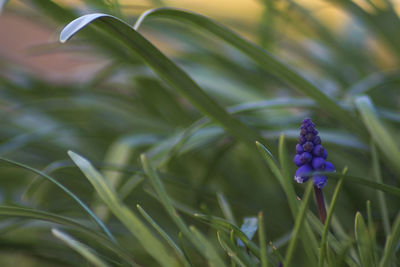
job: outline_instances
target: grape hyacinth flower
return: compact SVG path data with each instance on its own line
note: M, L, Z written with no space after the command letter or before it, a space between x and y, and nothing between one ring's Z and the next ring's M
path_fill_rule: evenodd
M298 139L298 143L296 146L296 154L294 158L294 162L298 167L294 177L297 183L305 183L310 177L306 174L315 171L334 171L334 165L326 160L328 155L326 149L322 146L320 138L313 122L309 118L303 119L300 129L300 135ZM322 191L321 189L327 184L327 176L323 175L313 175L312 180L314 184L314 189L321 221L324 223L326 216L326 211Z

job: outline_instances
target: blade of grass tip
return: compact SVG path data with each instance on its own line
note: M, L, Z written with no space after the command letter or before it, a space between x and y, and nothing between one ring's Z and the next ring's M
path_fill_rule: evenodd
M377 194L379 206L383 224L383 228L387 237L390 233L391 229L390 228L390 224L388 212L387 205L384 193L380 191L377 191ZM372 141L370 146L371 148L373 175L373 176L376 182L381 183L382 183L382 179L380 166L379 161L379 156L375 145Z
M372 259L369 233L365 224L365 222L360 212L356 212L355 223L355 237L357 244L360 259L361 265L361 266L365 267L372 266L373 259Z
M183 252L176 244L168 234L160 227L144 209L143 209L138 203L137 208L141 214L165 240L169 243L172 248L176 251L177 255L185 267L186 266L190 266L189 262L187 261Z
M355 99L355 104L361 115L361 117L371 136L374 141L378 146L391 164L399 173L400 171L400 151L397 144L387 130L380 121L376 113L376 111L371 100L368 96L360 96ZM400 179L400 176L397 177Z
M193 231L189 230L185 223L182 219L178 214L163 185L158 175L155 171L151 166L144 154L142 154L140 158L141 158L142 165L146 174L149 178L152 185L155 190L156 191L160 201L172 219L189 241L198 249L199 253L203 255L210 263L216 266L225 266L224 262L219 257L217 254L213 253L210 254L210 246L213 246L208 242L204 242L205 238L201 236L201 234L195 230Z
M371 202L369 199L367 202L366 208L367 206L367 221L368 229L370 240L371 247L372 253L373 262L373 266L378 266L378 258L376 236L376 231L374 226L374 222L372 216L371 206Z
M217 199L220 207L223 213L225 218L230 222L235 225L237 225L231 207L225 197L220 191L218 194L217 192Z
M221 246L227 254L231 259L233 261L239 265L240 266L245 267L250 266L254 266L254 263L253 263L249 261L244 262L245 260L240 258L234 249L229 246L224 240L225 239L224 234L219 231L217 231L217 237L219 242Z
M81 30L91 23L120 41L130 50L142 58L147 65L160 77L168 84L179 92L184 96L200 111L222 126L228 132L238 139L243 141L249 145L256 140L263 140L258 133L229 114L209 96L180 68L168 58L150 42L128 24L110 15L96 13L79 17L67 25L62 31L60 35L60 41L65 42Z
M89 247L74 239L72 237L65 233L61 231L54 228L51 231L54 236L59 239L65 243L71 248L77 252L95 266L100 267L105 267L109 266L109 265L98 257Z
M360 123L352 118L352 116L333 100L314 85L297 72L278 59L261 48L246 40L229 29L217 23L206 17L192 12L171 8L159 8L146 11L139 17L134 26L135 30L138 30L140 26L147 17L164 17L191 23L215 35L244 53L256 62L263 69L305 94L314 99L318 105L333 116L331 117L339 120L350 129L354 132L358 133L360 136L364 136Z
M168 267L177 265L177 261L169 252L162 242L157 238L154 235L148 227L126 206L119 200L117 194L98 170L96 170L90 162L76 153L69 151L68 153L72 160L79 168L96 190L101 198L107 205L110 210L125 226L131 234L133 234L147 252L162 266Z
M104 224L94 213L89 207L85 204L73 193L60 183L56 180L48 175L36 169L15 161L0 157L0 161L2 161L18 167L24 169L41 176L45 178L53 183L70 196L89 214L100 227L113 242L117 243L116 239L114 237L108 229Z
M267 257L267 246L264 228L263 212L259 212L258 215L258 227L259 231L258 232L259 236L260 250L260 257L261 267L268 267L269 265L269 263Z
M334 191L328 212L328 213L325 224L323 230L321 238L319 256L318 267L323 267L324 260L325 256L325 250L328 249L327 246L327 239L328 233L333 215L334 209L335 209L338 197L343 181L343 176L338 182ZM342 173L345 174L347 171L347 167L345 167Z
M203 234L198 231L194 226L190 226L189 228L197 240L199 240L203 247L203 252L208 260L210 266L214 266L217 267L222 266L226 266L225 262L221 259L213 245L211 244L207 238L203 236Z
M128 253L116 244L110 240L107 236L83 225L68 218L52 213L34 209L17 207L9 206L0 206L0 215L31 219L44 221L58 224L64 226L70 227L79 231L89 236L99 244L113 252L126 262L128 265L132 265L133 259Z
M291 262L294 255L295 249L300 232L301 229L306 216L306 210L307 210L310 199L311 194L313 187L313 183L309 183L305 191L304 197L300 206L300 209L296 219L292 237L288 245L287 251L285 257L285 261L283 265L283 266L287 267L291 266Z
M396 246L398 245L400 238L400 213L399 213L396 218L394 223L392 227L392 231L390 235L387 238L385 246L383 253L383 255L380 262L379 267L386 267L391 266L391 263L395 254Z

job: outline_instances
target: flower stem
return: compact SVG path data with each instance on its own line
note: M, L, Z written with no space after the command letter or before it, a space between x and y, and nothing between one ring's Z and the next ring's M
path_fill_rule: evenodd
M319 217L323 225L325 223L327 215L324 198L323 194L322 189L317 187L318 186L314 186L315 199L317 204L318 209Z

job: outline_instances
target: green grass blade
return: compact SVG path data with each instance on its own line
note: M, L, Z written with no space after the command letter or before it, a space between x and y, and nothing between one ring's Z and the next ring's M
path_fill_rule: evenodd
M343 176L338 182L335 189L329 208L325 224L323 230L321 238L319 256L318 267L323 267L324 260L325 256L325 252L327 248L327 239L330 226L333 215L334 209L335 209L338 197L343 181ZM343 175L347 172L347 168L346 167L343 171Z
M39 220L55 223L63 226L67 226L77 230L89 236L99 244L112 251L117 255L123 259L127 264L131 265L133 262L133 258L127 252L110 240L104 235L68 218L55 214L39 210L33 210L35 209L17 207L9 206L0 206L0 215L30 219Z
M300 208L298 215L296 219L295 224L293 231L293 234L289 243L285 257L285 262L283 266L287 267L291 266L292 262L292 259L294 255L295 249L301 229L306 217L306 213L310 199L311 194L313 187L313 183L308 183Z
M357 212L355 219L355 237L357 244L360 259L361 265L362 266L369 267L367 266L372 266L373 260L372 256L373 254L372 248L371 246L369 233L364 220L361 214L362 213Z
M151 166L144 154L141 154L141 161L146 174L149 178L158 196L160 201L172 219L185 236L186 236L204 257L208 260L211 265L220 266L226 266L222 259L215 253L215 249L212 249L212 244L205 240L205 239L197 230L188 228L185 223L178 214L161 181L158 175L155 171Z
M67 152L71 158L91 183L101 198L106 204L110 210L140 242L144 249L156 260L163 266L176 266L177 262L175 258L171 256L167 249L165 247L154 235L142 221L128 208L119 200L117 194L100 172L95 169L89 161L77 154L71 151Z
M394 256L396 247L398 244L400 240L400 214L398 214L392 227L392 231L390 235L387 238L385 246L383 253L383 255L380 262L380 267L386 267L390 266Z
M346 174L345 176L344 174L344 182L348 182L357 184L369 187L370 188L391 194L396 196L400 196L400 189L396 187L388 185L383 183L375 182L371 180L351 175ZM334 179L340 179L341 175L342 174L332 173L325 173L323 174L333 178Z
M379 207L382 219L383 225L384 230L387 237L389 235L391 230L390 227L389 217L387 205L384 193L380 191L377 191L377 196L379 204ZM374 180L379 183L382 183L381 169L380 168L378 151L376 150L376 146L371 141L371 150L372 160L373 176Z
M89 247L74 239L72 237L65 233L61 231L54 228L53 227L52 232L52 233L55 237L59 239L65 243L71 248L77 252L95 266L100 267L105 267L110 266L106 263L95 254Z
M33 168L21 163L1 157L0 156L0 161L2 161L18 167L29 171L46 179L50 181L61 189L70 196L87 212L102 229L113 242L116 242L115 238L104 224L94 213L89 207L85 204L73 193L60 183L56 180L48 175L34 168Z
M299 210L297 199L293 184L293 178L284 176L281 170L278 166L276 160L266 147L260 143L256 141L256 146L260 152L264 157L271 170L281 185L286 195L293 218L296 220ZM305 225L305 231L300 234L303 243L303 247L308 257L307 257L310 262L310 264L314 265L316 264L314 255L313 250L316 251L318 247L318 245L314 235L309 226L307 222ZM284 137L282 134L280 137L279 151L280 149L280 157L287 169L288 161L287 156L285 156L286 150L284 141ZM289 174L285 171L288 176Z
M221 259L217 252L215 248L206 237L204 237L202 233L197 230L194 226L190 226L189 228L190 230L193 234L196 239L200 242L203 247L203 251L202 252L208 260L209 265L213 267L226 266L225 262Z
M144 209L139 205L137 205L137 207L142 216L153 226L156 230L170 245L176 252L179 258L184 265L185 266L190 266L189 262L187 261L183 252L179 247L165 231L160 227Z
M187 74L169 59L145 38L126 23L110 15L96 13L83 16L73 21L66 26L61 33L60 38L60 42L65 42L78 32L90 24L96 26L124 44L126 48L132 51L141 57L146 64L150 67L167 83L183 95L198 109L203 113L219 124L228 132L237 138L248 143L257 140L261 140L259 134L230 115L201 89Z
M228 239L224 234L219 231L217 231L217 234L218 240L221 246L230 258L239 266L245 267L248 266L254 266L254 264L248 260L243 258L243 259L238 256L240 255L237 250L238 249L231 248L228 244Z
M400 172L400 164L399 166L400 158L400 151L398 146L396 142L392 137L384 126L380 121L377 115L374 107L372 102L368 96L360 96L355 99L355 103L361 115L362 119L368 130L372 138L395 169Z
M225 218L230 222L235 225L237 225L230 205L225 197L222 193L217 193L217 199L220 207L223 213Z
M330 114L334 118L341 121L345 125L354 132L364 135L360 130L360 124L349 115L349 113L342 108L332 99L325 94L314 85L290 67L259 47L251 43L229 29L203 16L194 13L172 8L160 8L147 11L140 16L134 27L136 31L147 17L162 17L169 18L187 23L191 23L200 28L215 35L244 53L260 65L260 67L305 94L314 99L319 106Z
M258 229L260 248L260 257L261 267L268 267L269 265L269 263L267 257L267 245L265 233L264 228L263 212L259 212L258 215Z

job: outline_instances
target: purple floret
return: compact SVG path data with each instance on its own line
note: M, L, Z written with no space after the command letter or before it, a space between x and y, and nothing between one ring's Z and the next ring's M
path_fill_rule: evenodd
M304 143L303 146L304 151L308 152L312 152L313 147L314 147L313 143L308 141L309 142Z
M314 156L318 157L322 157L324 153L324 149L325 150L323 146L321 145L318 145L314 146L314 147L312 152Z
M311 153L307 152L303 152L300 156L300 159L302 163L302 165L306 164L310 162L311 162L312 158L313 158Z
M304 150L302 146L303 145L297 144L296 146L296 150L297 154L300 154L304 152Z
M321 157L314 157L312 160L312 166L314 170L323 171L325 168L325 160Z
M323 188L326 185L327 181L327 176L321 175L314 175L312 178L314 185L319 188Z
M301 183L306 182L309 178L309 176L305 176L305 174L312 172L312 168L311 166L307 164L308 165L303 165L297 169L294 179L299 183Z

